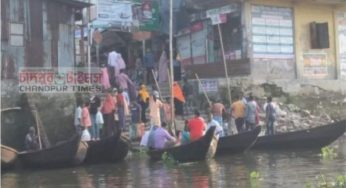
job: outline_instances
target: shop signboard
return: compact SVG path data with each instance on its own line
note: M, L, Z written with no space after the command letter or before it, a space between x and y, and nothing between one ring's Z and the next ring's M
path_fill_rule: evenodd
M235 3L234 3L232 4L231 4L221 7L213 9L207 10L206 13L207 18L211 18L213 16L217 15L226 14L240 10L239 9L239 5Z
M93 26L96 27L105 27L116 26L129 27L132 25L133 19L132 8L132 4L131 2L121 1L121 2L114 0L98 0L97 5L97 12L96 21L93 22Z
M203 93L204 91L207 92L218 92L218 80L216 79L202 79L200 80L201 84L199 86L199 93Z
M239 5L235 3L234 4L230 4L225 6L213 9L207 10L206 13L206 17L211 19L212 25L215 25L225 23L227 22L227 14L233 12L238 11L239 7Z
M133 7L134 15L134 19L138 22L139 30L144 31L154 31L158 30L160 25L159 10L159 6L157 2L156 1L148 0L143 0L140 6L135 6Z
M225 23L227 22L227 15L225 14L216 14L218 15L213 15L209 18L211 18L212 25L215 25Z

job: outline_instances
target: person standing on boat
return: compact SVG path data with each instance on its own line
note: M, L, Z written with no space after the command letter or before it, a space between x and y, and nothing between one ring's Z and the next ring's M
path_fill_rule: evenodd
M179 115L182 116L184 115L183 110L183 106L185 102L185 98L182 90L178 83L179 82L174 82L173 85L173 91L174 101L175 115Z
M171 147L175 145L176 141L175 137L171 136L167 130L166 129L167 124L164 121L161 125L161 127L157 127L154 132L154 149L163 149L169 147Z
M147 121L146 115L146 111L149 105L149 92L147 90L146 86L143 84L140 85L140 90L138 92L138 97L139 103L141 106L141 119L143 123L146 123Z
M110 91L107 91L105 100L104 100L101 111L103 113L104 123L104 128L102 134L105 137L110 136L113 134L115 121L114 122L115 104L116 104ZM116 93L116 90L113 91Z
M88 130L92 125L92 124L89 111L90 102L88 101L87 100L84 104L83 108L82 109L82 114L81 123L84 130L88 131Z
M150 110L150 115L151 125L154 126L161 126L160 109L161 109L163 105L161 101L157 98L159 98L159 93L156 91L154 91L151 99L150 100L149 108Z
M96 115L96 121L95 119L97 130L98 128L98 134L96 138L96 140L100 140L100 132L103 131L104 121L103 116L101 112L101 106L100 108L99 106L98 111Z
M266 135L273 135L274 133L274 123L276 119L276 113L275 106L272 101L272 97L270 95L267 99L267 103L264 106L264 107L266 114Z
M192 106L193 96L194 98L193 91L193 87L188 81L187 77L184 78L183 93L185 97L185 101L186 99L184 106L185 107L184 111L185 115L188 115L189 111L191 110L193 105Z
M135 101L134 100L131 104L131 122L130 135L130 139L134 140L137 136L137 127L141 122L141 106Z
M190 137L191 141L195 141L202 137L204 134L205 129L206 131L206 125L204 120L201 116L200 118L200 114L198 110L194 111L195 117L189 120L188 125L188 126L190 133Z
M231 116L235 119L236 129L237 127L237 132L240 133L244 131L244 127L243 129L244 123L244 119L246 107L243 101L241 100L239 96L235 96L236 102L232 103L231 108Z
M248 101L246 105L245 116L245 121L246 129L247 131L252 130L254 129L257 124L256 116L258 115L258 108L257 104L254 100L253 96L251 95L250 94Z
M224 136L224 132L222 127L215 119L214 120L212 115L210 112L208 115L207 130L211 127L214 126L216 127L215 132L215 134L218 138Z
M35 128L31 126L29 129L29 131L26 136L25 139L25 149L28 150L35 150L39 149L38 138L38 136L36 134Z
M164 122L165 121L168 124L172 123L172 111L170 103L170 99L168 96L163 104L162 111L161 120L162 118Z
M90 100L90 114L92 123L91 130L89 130L91 134L91 140L94 140L99 139L99 129L96 123L96 116L98 109L101 105L101 101L100 97L95 94L97 93L94 93Z
M77 100L77 106L75 110L74 123L76 132L80 135L81 135L82 131L81 123L82 111L82 105L83 105L81 100Z
M228 127L225 127L224 126L223 121L223 114L225 114L226 110L225 111L225 106L219 101L221 100L217 100L217 102L212 104L211 108L211 112L214 120L216 120L223 128L224 127L224 130L225 135L227 135L228 131Z
M122 88L119 88L118 93L116 97L117 103L116 102L117 107L117 111L119 120L119 124L120 128L124 131L126 122L125 113L125 106L126 104L125 97L124 97Z

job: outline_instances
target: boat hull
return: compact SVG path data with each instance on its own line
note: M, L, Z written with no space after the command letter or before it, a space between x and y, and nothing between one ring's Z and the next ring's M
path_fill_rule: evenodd
M2 145L1 146L1 169L3 170L7 170L13 167L16 161L18 153L15 149Z
M220 138L218 143L216 155L224 154L234 154L243 152L251 147L255 142L261 130L261 127L257 126L254 130L245 132L238 134L229 136L221 137Z
M214 156L216 152L218 139L214 136L215 127L211 127L203 137L196 141L187 144L174 147L160 150L149 150L148 153L149 157L150 155L151 160L161 160L162 158L163 153L167 152L169 154L177 161L180 162L192 162L199 161L207 159L214 157Z
M345 120L323 126L317 127L310 129L292 132L266 136L258 137L257 141L253 147L253 149L279 150L298 149L317 149L326 146L330 144L344 134L346 127L346 120Z
M80 136L76 135L67 141L61 142L56 145L49 148L44 149L35 151L26 151L19 153L18 157L22 166L26 167L35 168L56 168L70 166L75 164L76 154L78 150L80 142Z
M126 156L129 150L129 145L125 139L125 138L120 137L119 139L119 134L117 135L111 136L107 138L102 139L98 141L89 141L88 144L89 146L85 162L90 164L93 163L112 163L117 162L123 160Z

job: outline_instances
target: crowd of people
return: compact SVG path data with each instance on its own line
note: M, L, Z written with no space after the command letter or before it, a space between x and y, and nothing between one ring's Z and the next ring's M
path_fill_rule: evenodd
M251 93L248 97L245 97L235 96L236 101L231 105L231 116L234 118L237 131L239 133L252 130L259 124L260 116L259 118L260 107L252 95ZM267 135L271 135L274 134L274 124L276 117L278 109L278 106L274 103L273 103L271 95L267 98L267 102L263 105L263 111L265 112L266 132Z
M193 102L194 92L192 86L185 77L181 88L179 82L174 81L172 86L174 103L174 112L172 111L170 103L170 97L163 100L158 91L158 88L154 87L150 92L145 84L134 81L126 74L126 65L120 53L113 50L108 55L108 62L101 64L101 82L103 86L103 93L91 93L90 98L83 99L78 99L75 111L74 125L77 132L82 136L82 140L88 141L90 140L94 141L114 135L118 131L125 131L129 130L131 138L142 137L141 144L153 148L161 148L178 144L183 144L200 139L211 125L216 127L215 134L220 137L229 135L228 123L230 118L234 118L238 133L254 129L258 124L259 120L259 106L251 94L247 98L236 96L236 100L231 106L229 112L225 107L220 100L213 101L207 110L207 122L203 119L199 111L194 111L194 117L185 121L185 125L184 129L176 133L167 129L167 125L173 124L172 113L177 117L181 117L185 119L184 115L193 110ZM160 73L156 78L153 72L155 61L149 49L143 59L143 66L147 70L146 80L157 79L161 82L168 81L168 59L166 50L163 50L159 60L159 66L166 72ZM268 100L264 107L264 111L266 112L267 134L274 134L274 124L276 113L276 107L272 102L272 98L268 96ZM35 141L34 137L35 129L31 127L26 139L26 146L34 149ZM144 134L145 127L150 127L150 131ZM127 119L132 121L127 125ZM147 111L149 115L147 118Z

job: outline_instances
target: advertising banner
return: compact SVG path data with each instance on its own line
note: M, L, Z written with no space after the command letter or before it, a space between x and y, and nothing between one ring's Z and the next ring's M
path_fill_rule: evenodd
M293 16L291 8L286 8L267 6L256 6L258 5L252 7L252 31L253 53L254 58L283 59L290 59L294 58L293 21Z
M326 54L320 53L322 54L314 53L306 53L303 55L304 61L304 76L309 77L318 78L322 78L328 76L328 71L327 58Z

